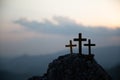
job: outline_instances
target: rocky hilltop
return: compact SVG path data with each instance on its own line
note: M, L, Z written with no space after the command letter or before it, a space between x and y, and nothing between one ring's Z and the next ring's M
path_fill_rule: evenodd
M40 77L39 76L35 76L27 80L112 80L111 78L103 68L95 61L94 56L95 55L84 55L86 54L82 55L74 54L70 55L72 54L66 54L68 55L64 55L59 57L51 62L48 67L47 73Z
M72 44L72 40L69 41L69 45L65 45L65 47L69 47L70 49L70 54L64 55L57 58L59 59L52 60L54 61L50 63L48 67L47 73L41 77L38 76L30 78L29 80L112 80L111 78L101 66L95 61L94 56L95 55L91 54L91 46L95 46L95 44L91 43L91 39L88 39L88 43L83 45L88 47L88 55L82 54L82 41L87 41L87 38L82 38L82 33L79 33L78 38L74 38L74 41L77 41L78 43L78 54L73 54L73 47L76 47L77 46L76 44Z

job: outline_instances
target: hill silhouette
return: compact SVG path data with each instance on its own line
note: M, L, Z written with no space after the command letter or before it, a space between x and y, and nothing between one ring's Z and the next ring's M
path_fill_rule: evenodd
M91 53L91 46L96 46L95 44L91 43L91 39L88 39L88 43L87 43L83 45L88 47L88 54L83 54L82 49L82 43L83 41L87 41L87 38L82 38L82 33L79 33L78 36L78 38L74 38L73 40L78 42L78 51L77 54L72 54L74 53L72 48L77 46L76 44L72 44L72 40L69 40L69 44L67 45L65 45L65 47L69 47L70 49L70 54L58 57L58 59L53 60L53 62L49 64L47 71L47 73L40 77L38 76L39 77L34 77L27 79L30 80L112 80L112 79L107 73L94 59L94 54Z
M87 41L87 38L82 38L82 34L80 33L79 32L78 38L74 38L73 40L78 42L78 45L74 44L72 44L72 40L68 41L71 43L65 46L70 48L70 54L62 56L59 55L62 55L68 53L63 51L57 54L50 55L34 56L30 56L26 55L16 58L12 60L5 61L5 63L9 63L7 65L3 63L1 58L0 64L2 64L1 72L7 74L11 73L9 72L11 71L7 71L7 70L11 70L13 74L16 72L19 74L23 73L23 74L27 76L31 75L35 75L39 74L40 75L47 71L47 73L41 77L39 76L35 76L29 79L36 80L36 79L41 80L41 79L44 80L73 80L71 79L78 80L98 80L100 79L105 80L111 80L111 78L102 67L98 64L94 58L94 54L91 53L91 46L95 46L95 44L91 43L91 39L88 39L88 43L87 43L83 45L88 47L88 49L87 54L83 54L85 50L83 49L82 48L82 41ZM114 60L118 61L117 60L118 56L119 48L117 48L118 52L116 51L116 47L114 51L112 48L108 51L108 48L106 52L101 52L103 50L98 50L99 55L102 53L102 60L105 61L111 53L111 56L114 52L118 54L116 56L114 53L113 57L115 59L110 61L113 63L115 63ZM48 69L47 68L47 64L52 61L54 62L50 63ZM77 46L79 47L74 50L73 49L72 47L76 47ZM58 59L54 59L57 57L57 56L61 56ZM75 50L77 53L78 54L73 54L74 52ZM107 54L107 55L105 54L103 57L103 53L108 53ZM97 58L101 57L99 56L95 59L101 60ZM119 63L119 62L120 61L116 62ZM5 68L7 69L6 71ZM110 60L109 58L108 60ZM78 77L79 75L79 79ZM111 50L113 51L110 51ZM63 72L60 72L61 71Z
M74 55L66 54L68 55L61 56L51 62L48 67L47 72L45 75L37 77L34 76L34 77L27 79L30 80L37 80L35 79L40 80L112 80L112 79L104 69L96 62L94 58L92 58L92 57L88 59L88 55L84 55L80 56L77 54L72 54Z
M52 54L31 56L24 56L24 55L14 58L10 58L8 59L4 58L0 58L0 74L3 74L4 76L0 76L0 80L4 80L8 80L9 77L9 80L21 80L22 77L22 80L26 80L28 78L32 76L38 75L39 76L43 75L47 70L47 67L50 62L56 58L61 55L65 55L65 54L70 52L67 50L62 50L64 51L60 51ZM95 50L93 50L95 54L95 58L98 63L112 76L113 80L120 80L119 76L120 72L118 72L117 73L116 68L118 68L117 71L120 67L118 65L120 64L120 60L119 55L120 50L118 46L114 47L114 46L110 47L105 47L99 48L95 48ZM87 49L83 49L83 52L85 53L84 51ZM19 77L17 77L16 76L17 73L18 75ZM15 76L16 78L16 79L13 79ZM7 78L8 79L6 79L5 75L6 77L7 76ZM77 49L74 50L77 51ZM9 75L8 77L7 75L9 74Z

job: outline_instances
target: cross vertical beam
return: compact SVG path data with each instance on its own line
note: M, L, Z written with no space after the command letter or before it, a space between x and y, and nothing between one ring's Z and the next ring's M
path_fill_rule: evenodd
M72 47L78 46L76 44L72 44L72 40L68 41L71 43L69 45L65 45L65 47L70 47L70 54L73 54L73 48Z
M78 38L74 38L74 41L78 41L79 46L78 44L79 54L82 55L82 41L86 41L87 39L86 38L82 38L82 34L80 32Z
M88 40L88 44L84 44L84 46L88 46L88 51L90 56L91 54L91 46L97 46L95 44L91 44L91 40L89 38Z

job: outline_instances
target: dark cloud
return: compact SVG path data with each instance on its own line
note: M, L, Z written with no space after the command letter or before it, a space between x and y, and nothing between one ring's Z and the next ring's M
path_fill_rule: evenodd
M81 24L77 24L75 21L65 17L53 17L54 20L60 24L56 25L51 22L52 21L46 20L43 22L33 21L29 21L25 19L20 19L13 22L20 25L22 25L22 27L26 27L25 28L24 32L35 32L37 33L34 35L42 35L42 37L38 37L26 38L23 37L23 40L16 41L10 41L6 42L4 39L4 41L0 43L2 46L0 50L2 55L9 55L9 53L14 55L19 55L23 53L36 54L46 54L56 52L60 50L61 50L65 49L64 45L68 44L69 39L74 40L72 39L78 36L78 33L83 33L83 37L89 38L92 39L92 43L95 43L97 47L110 46L120 46L120 28L116 29L109 29L102 26L98 26L94 27L90 26L85 26ZM18 30L16 31L11 32L8 34L15 34L15 36L13 35L13 40L14 40L14 37L16 37L15 39L23 36L26 35L30 36L32 34L28 34L24 33L23 32ZM9 36L10 40L12 37L10 36ZM21 35L18 35L19 32ZM74 42L74 43L78 44L75 42ZM108 49L107 49L108 51L110 50ZM44 36L46 37L43 37Z
M53 17L53 18L57 23L58 21L58 25L53 24L51 21L47 20L43 21L45 22L32 21L28 21L24 19L21 19L14 21L14 23L22 25L28 29L28 30L32 31L45 33L52 34L67 35L72 35L76 34L75 35L80 32L84 34L85 35L92 35L96 37L97 36L101 37L102 36L106 37L115 36L120 36L120 28L116 29L109 29L103 26L98 26L94 27L90 26L85 26L81 24L77 24L75 21L70 19L66 17Z
M45 18L44 22L33 21L29 21L24 19L21 19L14 21L14 23L19 24L27 28L28 31L33 31L39 33L44 33L42 34L46 33L44 34L54 35L54 34L59 36L60 35L65 36L66 40L67 40L71 39L69 38L70 36L72 40L73 37L77 37L78 35L76 34L81 33L83 33L83 37L86 37L92 39L92 41L96 43L98 47L99 46L119 46L120 44L120 28L115 29L111 29L107 28L104 26L85 26L81 24L77 24L75 21L70 19L66 17L62 17L58 16L60 17L53 17L53 18L57 23L58 21L58 25L53 24L52 22L46 19ZM63 39L61 36L61 40ZM62 41L61 44L63 43ZM49 40L48 41L49 43Z

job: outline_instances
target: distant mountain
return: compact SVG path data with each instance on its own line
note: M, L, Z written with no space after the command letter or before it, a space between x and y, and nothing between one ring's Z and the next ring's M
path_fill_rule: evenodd
M0 67L1 65L0 70L2 70L9 71L9 72L21 74L25 73L23 74L37 75L41 75L45 72L47 68L49 63L54 59L61 55L63 55L63 52L68 52L66 51L61 51L53 54L43 55L39 55L35 56L37 55L34 56L24 55L14 58L0 58Z
M11 74L12 72L14 77L14 74L18 74L22 75L20 74L26 75L26 78L28 78L28 76L41 75L45 72L46 72L48 65L51 61L61 55L64 55L65 53L69 53L69 50L62 50L64 51L60 51L52 54L44 55L35 55L33 56L25 55L14 58L0 58L0 69L2 72L3 74L4 70L6 74L7 73L9 72ZM109 69L113 67L113 66L117 66L117 64L120 64L120 57L119 59L120 53L120 47L118 46L114 47L107 47L95 48L91 51L95 54L95 57L96 61L100 64L105 68L108 69L109 67ZM86 53L87 49L85 49L87 48L83 49L83 52ZM75 49L75 52L77 52L77 49ZM4 80L8 80L8 79L4 79ZM13 80L11 79L9 79L9 80ZM1 78L0 80L2 80ZM18 80L17 78L16 80Z
M95 53L95 58L98 62L100 64L105 68L110 68L116 65L120 64L120 57L119 59L120 55L120 46L111 46L109 47L105 47L97 48L93 49L94 55Z
M24 73L23 75L21 74L14 73L3 70L0 70L0 80L26 80Z
M120 80L120 64L118 65L117 65L113 67L110 69L108 69L109 74L112 76L113 80Z

